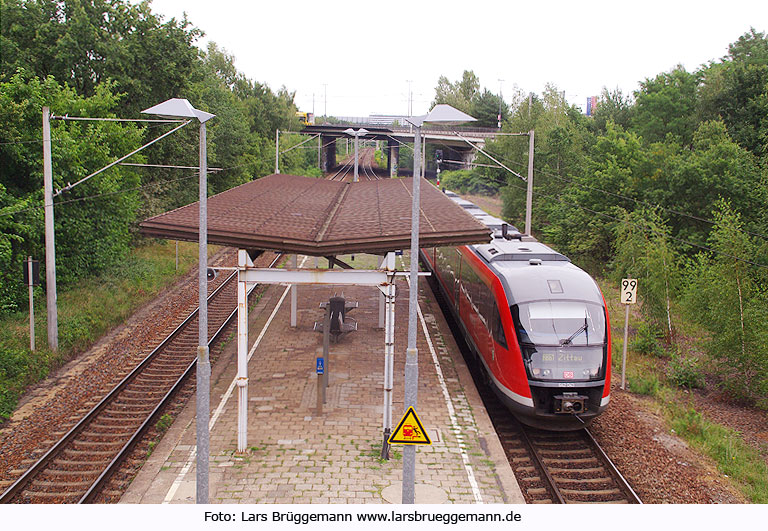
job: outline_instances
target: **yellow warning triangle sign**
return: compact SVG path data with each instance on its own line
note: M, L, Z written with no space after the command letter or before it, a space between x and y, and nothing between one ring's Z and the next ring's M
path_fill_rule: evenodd
M404 444L419 445L417 444L431 445L431 441L427 433L417 415L413 407L409 407L405 414L388 440L389 444Z

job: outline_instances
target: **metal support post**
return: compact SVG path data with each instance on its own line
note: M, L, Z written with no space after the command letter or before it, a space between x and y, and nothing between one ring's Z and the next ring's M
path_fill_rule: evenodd
M34 305L33 296L34 292L33 269L33 264L32 257L28 256L27 264L28 278L29 311L30 333L30 350L35 352L35 332L34 309Z
M208 343L207 280L207 155L206 126L203 121L200 125L199 156L199 259L199 308L198 312L199 338L196 373L197 394L196 417L197 452L196 485L196 504L207 504L209 492L209 458L210 376L211 370Z
M622 368L621 389L625 391L625 374L627 354L628 330L628 325L630 305L625 303L625 317L624 336L623 347L622 364Z
M290 321L290 325L293 329L297 327L297 284L293 283L290 289L291 306ZM293 270L297 269L297 255L293 254L290 263Z
M394 178L398 176L399 158L399 145L390 147L390 152L391 161L390 166L390 178Z
M48 107L43 107L43 146L44 180L44 206L46 281L47 311L47 321L48 343L51 350L58 351L57 287L56 282L55 243L54 226L53 191L50 122L50 111Z
M532 215L533 183L534 179L533 167L534 161L534 130L529 130L529 158L528 171L527 184L526 205L525 234L531 237L532 233L531 219Z
M396 289L394 284L395 254L390 252L385 257L386 270L392 275L386 287L381 288L385 293L385 353L384 386L383 425L383 442L381 459L389 459L389 438L392 432L392 411L394 360L394 329L395 307L395 293Z
M380 290L379 297L379 304L378 327L380 329L385 329L386 300L385 291ZM387 263L388 254L381 259L383 260L379 264L379 269L385 268Z
M416 409L418 394L418 365L417 332L418 278L420 206L421 136L421 127L415 127L414 165L413 178L410 265L408 336L405 369L405 383L404 412L410 407ZM403 449L402 504L413 504L415 497L415 446L409 444Z
M279 168L279 129L276 129L275 142L275 174L279 174L280 173Z
M326 307L323 326L323 355L325 367L323 377L323 401L325 404L326 398L326 390L329 384L330 362L329 344L330 342L330 327L331 307L330 302Z
M422 144L422 150L420 164L421 169L420 174L423 179L425 177L426 163L426 138L424 138Z
M247 287L243 271L241 268L238 279L238 328L237 332L238 344L237 376L238 398L238 437L237 448L238 452L244 452L247 447L248 391L248 371L247 362L248 340L248 320ZM245 260L239 259L238 265L242 268L246 265ZM241 249L240 253L246 253Z
M359 177L358 168L358 162L359 140L359 135L356 133L354 141L354 147L355 151L354 156L354 169L353 182L358 182L358 175Z
M321 416L323 413L323 404L325 400L324 372L322 373L317 372L317 391L316 412L317 416Z

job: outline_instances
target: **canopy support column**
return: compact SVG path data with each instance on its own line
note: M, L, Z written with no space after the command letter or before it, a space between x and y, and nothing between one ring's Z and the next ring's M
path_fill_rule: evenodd
M238 433L237 452L245 452L247 445L247 418L248 396L248 368L247 364L248 348L248 319L247 288L245 268L253 265L246 251L241 249L238 253L238 265L239 269L238 276L238 329L237 334L238 338L237 375L238 401Z
M383 416L383 441L381 457L385 459L389 459L389 445L388 441L392 431L392 415L394 359L394 341L395 303L396 289L394 284L395 276L391 274L387 285L378 287L384 295L385 303L385 344L384 393ZM394 273L395 269L395 255L392 251L386 255L383 265L389 273Z
M297 327L297 285L293 284L290 289L291 306L290 321L290 325L293 329ZM297 255L293 254L291 260L291 267L296 270L297 267Z

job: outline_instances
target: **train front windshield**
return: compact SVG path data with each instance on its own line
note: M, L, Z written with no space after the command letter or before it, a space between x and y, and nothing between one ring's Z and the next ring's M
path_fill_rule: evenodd
M603 377L606 352L606 321L603 307L597 304L581 302L552 300L519 304L510 307L529 378L537 380L595 380Z

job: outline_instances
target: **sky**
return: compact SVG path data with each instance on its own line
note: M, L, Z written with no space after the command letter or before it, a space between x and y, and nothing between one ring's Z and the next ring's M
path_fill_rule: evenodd
M256 1L228 0L152 0L152 11L167 20L184 16L207 35L195 43L204 49L211 40L235 58L235 65L248 79L268 84L274 91L283 86L295 94L295 102L301 111L338 116L368 116L372 114L408 114L410 91L413 115L428 113L440 75L457 82L465 69L477 74L481 87L502 95L511 104L515 92L540 94L548 83L556 86L570 103L585 108L587 96L599 95L603 87L629 94L638 88L640 82L681 64L689 71L726 55L728 45L753 27L760 32L768 31L768 1L732 0L727 2L659 0L633 1L516 1L390 0L373 2L357 0L278 0Z

